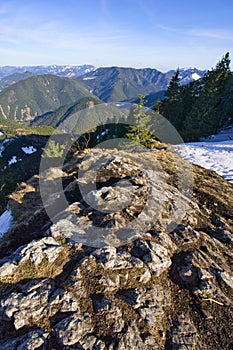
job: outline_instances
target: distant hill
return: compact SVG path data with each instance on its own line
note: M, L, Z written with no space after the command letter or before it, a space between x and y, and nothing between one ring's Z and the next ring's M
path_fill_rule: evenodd
M166 90L162 90L157 92L151 93L145 96L145 106L150 108L153 107L158 100L162 100L165 96L165 94ZM137 103L139 102L139 98L133 99L129 101L132 103Z
M90 105L93 106L104 102L95 97L83 97L78 101L65 105L64 105L53 111L50 111L41 115L37 117L32 121L31 125L35 126L44 125L55 127L57 127L60 123L73 114L82 110L88 109Z
M155 69L148 68L140 69L116 67L108 67L104 68L99 68L88 73L78 78L78 80L82 81L88 89L90 89L93 93L95 95L105 102L127 101L136 98L140 94L148 95L152 93L155 93L166 90L171 78L175 71L173 70L163 73ZM203 76L206 72L193 68L180 70L181 80L181 84L185 84L198 79Z
M78 100L84 97L93 95L75 79L64 78L53 75L42 75L38 76L33 76L18 82L12 85L0 92L0 117L18 120L28 121L33 120L35 116L43 114L49 111L52 111L62 106Z
M91 65L77 65L73 66L69 65L53 65L45 66L39 65L41 66L4 66L0 67L0 91L9 86L21 80L31 76L42 75L47 74L51 74L62 77L75 78L79 77L79 76L89 72L96 68Z
M22 74L26 72L30 72L32 76L33 75L52 74L63 77L76 77L84 74L87 73L95 68L94 66L90 65L50 65L46 66L40 65L38 66L4 66L0 67L0 79L16 73L18 73Z
M104 103L97 98L93 97L85 97L74 103L63 106L54 111L49 112L37 117L32 121L31 125L36 126L43 126L43 125L60 128L60 130L70 133L82 134L93 129L94 130L97 125L104 125L110 123L118 123L122 121L126 121L128 114L128 110L122 108L118 108L113 105Z
M115 67L96 68L91 65L77 65L73 66L67 65L51 65L49 66L24 66L20 67L12 66L6 66L0 67L0 91L9 86L21 80L31 76L48 74L52 74L61 77L67 77L77 79L85 86L94 93L97 97L106 102L114 102L136 100L139 94L150 95L161 91L165 91L175 71L173 70L163 73L155 69L149 68L137 69L133 68ZM187 69L180 69L181 84L185 84L198 79L204 75L206 71L195 69L197 68L189 68ZM156 101L156 100L151 103L152 106Z
M26 71L22 73L16 72L10 75L8 75L0 79L0 91L1 91L6 88L20 81L29 77L33 76L32 72Z
M139 93L148 94L162 90L166 90L168 84L175 71L173 70L163 73L155 69L149 68L137 69L133 68L115 67L96 68L91 65L77 65L73 66L67 65L52 65L48 66L6 66L0 67L0 90L3 89L20 80L30 76L46 74L51 74L62 77L65 77L81 79L88 88L92 89L97 96L107 102L112 101L117 101L128 100L137 97ZM205 71L194 68L189 68L187 69L180 69L181 84L186 84L203 76Z

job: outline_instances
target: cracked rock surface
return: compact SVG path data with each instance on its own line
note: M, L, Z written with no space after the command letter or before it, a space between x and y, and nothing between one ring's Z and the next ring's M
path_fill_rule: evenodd
M169 151L132 153L96 149L74 154L65 163L62 170L51 169L40 175L44 183L43 191L48 195L40 197L39 177L35 176L11 194L9 205L17 223L0 241L0 349L18 350L31 349L129 350L133 349L184 350L229 350L233 349L232 329L233 293L233 274L232 269L233 247L233 186L216 174L196 166L189 165L178 156ZM28 197L35 210L28 208Z

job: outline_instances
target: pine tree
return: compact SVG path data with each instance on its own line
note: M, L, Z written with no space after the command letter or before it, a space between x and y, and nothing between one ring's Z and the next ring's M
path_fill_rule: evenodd
M231 76L231 77L224 87L222 94L222 102L219 108L220 110L220 117L219 119L220 127L228 126L233 120L233 76Z
M150 114L146 112L145 106L146 100L145 102L145 98L143 95L139 95L139 103L137 104L130 110L129 121L131 120L133 125L129 125L126 135L127 138L132 140L135 144L142 145L146 147L150 147L151 143L153 140L153 136L151 132L152 126L152 118Z
M203 78L197 82L190 110L186 115L184 125L182 130L182 134L185 139L193 141L193 140L197 140L201 137L204 137L214 133L217 133L222 126L225 119L224 114L222 116L224 99L224 88L231 77L229 53L226 53L222 60L217 63L216 67L208 71Z
M226 53L216 65L216 66L207 72L204 77L187 85L180 86L179 69L177 69L171 80L165 95L165 99L155 105L153 109L157 112L162 114L164 117L170 121L186 141L193 140L198 140L200 137L209 135L218 132L220 128L224 125L228 117L228 111L233 110L233 102L228 102L233 100L226 91L226 87L232 75L230 69L230 62L229 53Z
M177 102L177 100L179 100L180 86L179 81L180 83L180 76L179 78L180 72L179 68L178 67L171 79L167 90L164 96L172 102Z
M50 140L47 147L41 149L45 152L42 155L43 158L58 158L62 157L64 152L65 146L66 145L60 145L60 144L55 142L54 140Z
M179 129L181 128L183 111L182 91L183 89L180 85L180 74L179 67L175 72L170 81L167 91L165 92L165 96L164 100L157 103L153 109L158 113L160 113L173 124L175 128Z

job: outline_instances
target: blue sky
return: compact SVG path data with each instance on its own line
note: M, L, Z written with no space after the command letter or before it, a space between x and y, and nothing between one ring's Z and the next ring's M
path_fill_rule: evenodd
M165 71L179 67L186 67L211 68L218 62L225 53L229 51L233 60L233 0L227 0L195 0L73 0L60 1L48 0L37 1L19 0L0 0L0 65L92 64L96 66L115 66L150 67Z

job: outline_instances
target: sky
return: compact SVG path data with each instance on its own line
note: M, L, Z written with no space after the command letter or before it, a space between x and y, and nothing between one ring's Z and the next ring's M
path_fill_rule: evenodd
M97 67L108 66L123 66L139 68L150 67L164 72L172 69L194 67L201 69L209 69L215 66L227 51L233 56L233 0L136 0L67 0L63 1L47 0L36 1L28 0L0 0L0 66L7 65L39 65L62 64L70 65L85 64L91 64Z

